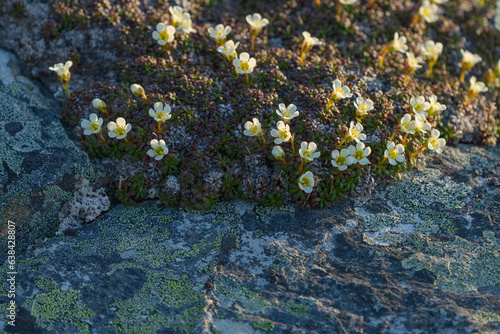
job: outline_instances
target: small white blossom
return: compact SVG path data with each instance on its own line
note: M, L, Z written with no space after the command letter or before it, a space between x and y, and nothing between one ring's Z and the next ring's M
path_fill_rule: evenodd
M272 154L277 160L282 160L284 155L284 150L279 146L277 145L273 147Z
M429 103L430 107L427 111L428 116L433 116L442 111L446 110L446 105L442 104L437 101L437 97L434 95L432 95L429 99Z
M366 140L366 135L362 133L363 129L363 126L359 123L354 124L354 121L351 121L350 126L347 137L348 142L349 141L355 141L358 143L363 140Z
M181 31L184 33L188 34L196 32L196 31L192 26L192 22L191 15L188 13L184 13L183 15L183 19L176 29Z
M428 0L424 0L420 8L419 9L419 13L422 18L428 23L432 23L437 21L438 20L438 16L441 10L440 9L437 5L432 3Z
M331 162L333 166L338 168L341 172L342 171L346 170L348 166L352 164L354 162L354 158L349 154L349 150L347 149L344 149L340 150L336 150L332 151L331 155L332 159Z
M163 122L171 118L172 117L171 112L171 107L168 105L163 106L163 103L159 102L158 102L154 104L154 110L152 109L149 110L149 115L154 118L155 122Z
M212 27L208 28L208 32L211 38L215 39L218 42L223 41L231 31L231 27L229 26L224 27L224 25L223 24L219 24L214 28Z
M303 160L308 162L312 161L320 156L320 152L316 152L317 146L314 142L310 142L309 144L306 142L302 142L299 150L299 154Z
M89 135L99 133L101 132L101 127L103 123L103 119L98 117L95 113L93 113L89 115L89 117L90 121L85 119L81 121L81 126L83 130L84 128L84 135Z
M175 27L179 26L184 19L183 13L183 8L179 6L171 6L169 7L169 11L171 14L171 25Z
M158 44L161 45L165 45L174 41L175 35L175 29L176 28L171 25L166 25L162 23L158 23L156 27L156 31L152 32L153 39L157 40Z
M430 123L426 121L426 118L424 113L415 113L415 119L413 122L413 127L416 133L425 133L431 129L431 125Z
M353 5L357 3L359 1L357 0L339 0L340 3L344 5Z
M448 2L448 0L431 0L432 2L438 5L440 5L444 4Z
M401 132L410 134L414 134L415 132L415 122L411 120L411 115L407 114L406 114L401 118L400 122L400 126Z
M347 86L342 86L341 80L337 79L333 82L332 88L333 86L333 91L331 94L331 99L333 99L333 101L337 101L341 99L353 97L350 88Z
M482 59L479 55L475 54L473 54L469 51L461 49L460 51L463 57L461 62L459 65L462 69L464 71L469 70L473 67L478 63L482 61Z
M150 157L154 157L156 161L157 160L161 160L167 153L168 155L168 149L165 145L165 140L160 140L154 139L152 140L151 140L150 144L152 148L147 151L147 153Z
M354 104L356 108L356 113L357 117L362 117L368 114L368 112L374 109L374 104L372 100L370 99L365 99L361 97L357 97L354 103Z
M399 37L399 33L395 32L393 41L390 43L389 47L389 51L394 52L399 52L404 53L408 50L408 46L406 44L408 39L404 36Z
M420 57L415 57L415 55L411 52L406 52L408 66L413 70L415 70L422 67L421 63L423 63L423 59Z
M282 119L285 123L289 122L292 119L298 116L299 116L299 112L297 110L296 106L293 104L291 104L287 107L285 107L285 104L281 103L279 105L279 110L276 110L276 112Z
M410 103L414 112L417 113L422 113L426 116L427 115L427 111L430 107L430 103L424 100L426 99L422 96L419 96L418 98L411 97L410 99Z
M314 176L313 175L311 171L308 171L300 176L298 183L300 189L301 189L306 193L311 193L315 184Z
M118 117L115 124L115 122L109 122L107 126L108 131L108 136L112 138L121 139L125 138L127 134L131 129L132 128L131 124L127 124L125 119L121 117Z
M67 61L65 64L61 63L56 64L52 67L49 67L49 70L55 71L57 74L60 80L63 80L61 81L68 79L70 76L69 67L70 69L73 64L73 62L71 61Z
M236 53L236 50L240 43L240 42L235 43L231 40L225 42L224 46L219 46L217 49L218 52L225 55L227 58L234 57L235 57Z
M359 142L355 145L357 146L351 145L346 149L348 150L350 155L351 155L351 163L353 164L358 163L362 165L366 165L370 162L367 158L367 156L371 154L371 148L369 147L365 147L364 143Z
M443 44L439 42L435 43L435 42L431 40L427 40L424 45L421 46L421 53L429 60L437 60L437 59L442 52L443 48Z
M236 67L236 71L241 74L243 74L252 73L255 66L256 66L256 62L255 58L250 58L249 54L245 52L244 52L239 55L239 59L237 58L236 57L233 61L233 65Z
M244 134L247 136L258 136L262 135L261 125L260 121L257 118L253 118L252 122L248 121L245 123L244 128L245 126Z
M478 94L482 92L486 92L489 90L488 89L483 82L477 82L476 76L475 78L473 75L470 79L470 81L469 94L474 97Z
M442 153L442 149L446 144L446 142L444 138L439 138L440 134L439 130L435 129L434 128L431 132L431 136L428 141L427 145L429 149L434 151L438 153Z
M263 18L260 14L256 13L252 14L254 15L247 15L246 18L247 23L251 26L251 30L258 31L259 31L264 27L269 24L269 20L265 18Z
M290 128L288 124L286 124L282 121L278 121L277 124L277 129L273 129L271 130L271 134L274 138L275 136L274 143L279 145L283 142L288 142L291 138Z
M395 145L393 141L389 141L386 146L387 148L384 153L385 157L386 157L391 165L396 165L398 161L399 162L403 162L405 160L404 151L404 145L400 144Z
M318 45L322 45L323 43L318 38L314 37L311 36L309 32L305 31L302 34L304 38L303 44L305 45L306 52L310 50L313 46Z
M93 107L98 110L104 112L106 109L106 105L102 100L98 99L94 99L92 102Z

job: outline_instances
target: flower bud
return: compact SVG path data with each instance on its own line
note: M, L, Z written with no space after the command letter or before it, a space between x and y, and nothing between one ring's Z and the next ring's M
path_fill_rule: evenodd
M102 100L98 99L94 99L92 102L93 107L102 112L105 112L106 108L106 105Z
M133 84L131 87L131 90L134 95L138 97L141 97L145 98L145 92L143 87L137 84Z
M283 158L284 152L282 148L280 146L276 145L273 149L272 152L273 156L278 160L282 160Z

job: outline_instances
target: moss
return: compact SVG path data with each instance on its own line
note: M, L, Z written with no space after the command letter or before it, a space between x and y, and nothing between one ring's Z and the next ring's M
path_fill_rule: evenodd
M266 332L270 332L274 331L274 324L272 321L266 320L254 320L252 324L253 328L257 330L261 330Z
M291 301L289 301L286 303L286 307L293 315L303 317L307 316L309 311L309 306L305 305L301 303L295 303Z
M43 288L45 292L39 293L32 299L26 299L25 306L36 319L38 325L50 331L76 331L79 333L90 333L89 325L85 322L96 314L81 302L81 292L78 290L70 289L66 291L61 291L55 281L42 277L38 277L36 283L38 287Z
M483 325L487 325L490 322L500 322L500 315L496 313L491 312L487 312L480 310L478 312L477 310L475 317L476 321Z
M500 282L500 244L498 239L494 236L493 232L485 231L483 233L484 241L480 244L469 241L458 237L452 242L444 242L429 240L419 244L423 249L402 262L404 268L417 270L426 269L432 272L436 275L435 285L459 292L477 292L477 288L494 285Z
M234 305L242 314L264 314L269 307L272 305L258 294L252 292L244 287L236 280L226 276L223 276L221 280L218 281L216 295L222 307L226 307L228 308Z

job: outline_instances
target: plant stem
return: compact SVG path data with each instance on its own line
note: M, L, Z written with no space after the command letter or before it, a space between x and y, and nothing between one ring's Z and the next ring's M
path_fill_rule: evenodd
M255 47L254 43L255 41L255 37L256 37L251 31L251 50L254 51Z
M403 145L405 143L408 137L409 133L406 133L403 140Z
M304 62L304 58L305 52L303 51L301 51L300 59L299 64L302 64Z
M63 87L67 94L68 98L72 97L71 96L68 85L67 81L66 83L63 84Z
M398 125L393 133L390 138L391 142L394 138L395 136L399 131L400 129L400 125Z
M294 141L294 133L291 138L291 142L292 150L293 154L295 154Z
M250 83L249 78L249 77L248 73L245 73L246 81L247 85Z
M382 52L381 59L379 62L379 65L382 66L383 66L385 57L388 51L389 47L389 46L391 43L390 41L384 48Z
M107 142L102 133L101 131L100 134L99 132L100 137L105 144L107 144Z
M265 139L263 134L261 134L261 138L265 146L266 144L267 146L267 143Z
M464 81L465 71L462 69L460 76L460 82L463 82Z
M157 131L159 135L162 131L161 126L162 128L162 126L161 122L157 122Z

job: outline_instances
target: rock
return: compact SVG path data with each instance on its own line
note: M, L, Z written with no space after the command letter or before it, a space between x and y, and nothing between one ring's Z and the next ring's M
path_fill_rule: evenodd
M210 211L197 213L163 208L155 202L147 201L136 207L116 206L99 218L96 223L85 225L70 236L51 238L29 250L18 265L18 322L25 333L264 333L343 333L453 333L496 332L500 331L500 278L499 191L500 149L461 145L446 148L441 155L428 155L425 168L416 169L404 175L401 182L377 187L372 196L340 202L328 210L306 210L300 207L267 208L239 201L218 204Z
M55 234L59 225L58 214L62 204L72 198L72 192L76 182L84 177L95 181L98 177L86 154L78 148L68 136L59 119L58 114L60 107L55 101L43 95L37 85L19 75L18 67L12 55L0 50L0 102L0 185L1 247L7 249L7 225L9 220L16 224L16 252L21 254L31 245ZM7 252L0 252L0 259L3 263L7 256Z

